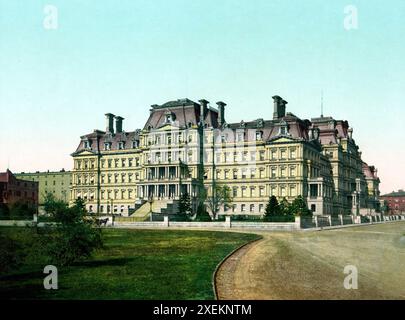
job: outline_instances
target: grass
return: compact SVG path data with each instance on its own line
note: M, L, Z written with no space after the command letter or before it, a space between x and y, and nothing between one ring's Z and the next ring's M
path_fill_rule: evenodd
M47 263L47 257L37 253L34 245L25 265L21 267L19 271L0 276L0 299L214 299L211 279L216 266L227 254L237 247L259 236L250 234L202 231L141 230L106 229L104 233L105 241L105 249L97 251L92 258L69 267L58 268L59 278L59 289L47 291L43 287L43 280L45 276L42 272L44 267ZM27 237L28 229L2 228L1 232L9 232L14 238Z

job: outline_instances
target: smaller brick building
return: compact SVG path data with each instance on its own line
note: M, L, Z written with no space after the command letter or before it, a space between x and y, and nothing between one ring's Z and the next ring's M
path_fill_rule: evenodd
M380 197L381 201L386 201L387 205L388 205L389 211L392 214L401 214L405 213L405 192L404 190L400 190L397 192L392 192L388 194L384 195Z
M18 202L27 204L31 206L38 206L38 188L39 190L38 182L22 180L15 177L11 171L7 169L8 171L0 173L0 204L4 204L10 206Z

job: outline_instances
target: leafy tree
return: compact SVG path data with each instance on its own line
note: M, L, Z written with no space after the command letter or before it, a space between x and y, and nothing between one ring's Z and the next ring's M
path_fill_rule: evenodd
M11 206L9 212L10 218L18 220L19 219L32 219L33 215L37 212L35 206L26 203L22 201L18 201L12 205Z
M265 219L270 217L272 216L276 216L280 215L280 207L277 198L274 196L272 196L270 197L265 209Z
M297 216L312 216L312 211L308 209L307 203L306 202L304 198L301 195L294 199L294 200L291 205L291 213Z
M281 202L279 204L279 211L281 215L291 215L291 205L286 198L283 198Z
M98 228L94 217L88 216L85 207L84 201L78 198L72 207L68 207L66 204L62 204L57 201L49 203L50 212L57 223L55 229L51 229L49 233L50 239L46 239L48 243L47 247L51 260L61 265L69 265L83 258L89 257L95 249L102 247L103 243L102 239L101 228Z
M223 206L225 210L230 208L233 201L233 200L230 187L226 185L216 185L214 189L215 191L214 195L210 197L207 197L207 205L210 210L212 213L214 219L216 218L219 210L221 206Z
M186 192L180 196L179 203L179 214L182 215L188 216L191 215L192 211L191 204L190 195Z
M212 220L210 215L209 214L206 209L206 206L202 203L200 203L197 208L196 220L199 221L210 221Z

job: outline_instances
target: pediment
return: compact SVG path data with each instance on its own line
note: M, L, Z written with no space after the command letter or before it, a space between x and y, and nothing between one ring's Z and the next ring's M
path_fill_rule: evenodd
M283 136L278 136L269 140L269 142L274 143L284 143L297 142L297 139L291 138L293 137Z
M164 124L164 125L155 130L156 131L175 131L179 130L179 127L176 126L172 124Z
M95 154L95 152L88 150L81 150L72 154L74 156L94 156Z

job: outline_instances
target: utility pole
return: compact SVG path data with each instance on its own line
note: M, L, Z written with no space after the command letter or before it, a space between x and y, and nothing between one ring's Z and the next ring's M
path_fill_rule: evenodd
M217 202L216 195L216 173L215 154L215 142L214 127L212 130L212 194L213 216L216 217L217 211L217 205L216 200Z
M204 142L205 120L206 112L209 101L203 99L199 100L200 104L200 119L198 128L199 140L199 163L198 178L199 182L198 201L198 206L204 205L204 198L203 196L205 192L204 183Z

